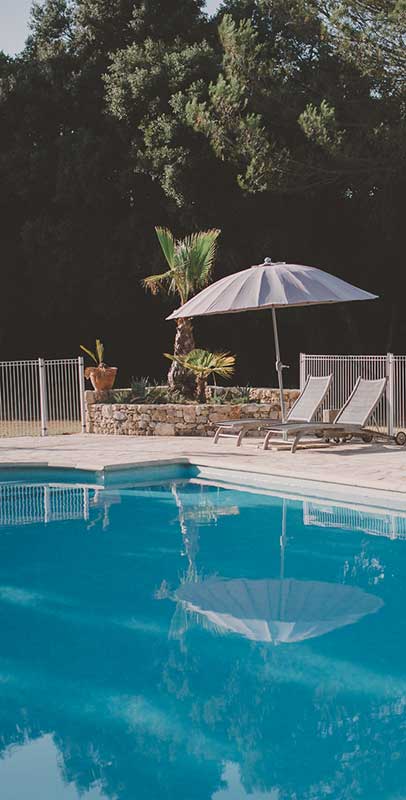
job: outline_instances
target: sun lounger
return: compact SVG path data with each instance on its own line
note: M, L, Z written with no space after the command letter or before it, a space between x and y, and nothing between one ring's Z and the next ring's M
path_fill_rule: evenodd
M276 429L282 431L291 424L306 423L314 419L328 392L332 381L332 374L325 376L308 376L304 388L290 410L285 423L267 418L263 419L241 419L222 422L217 429L214 438L214 445L221 438L237 438L237 446L241 445L242 440L249 431L258 430Z
M306 436L313 435L328 441L332 439L338 443L356 437L367 443L380 439L386 441L393 441L402 446L406 443L406 434L401 430L394 436L367 427L367 423L371 418L386 388L387 379L369 380L359 377L352 392L333 423L311 422L303 424L289 423L284 426L275 426L267 431L263 444L263 449L267 449L272 437L284 433L286 438L293 438L291 451L295 452L300 441Z

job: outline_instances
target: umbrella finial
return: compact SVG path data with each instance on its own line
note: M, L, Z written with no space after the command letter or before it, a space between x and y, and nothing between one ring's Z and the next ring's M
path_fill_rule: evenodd
M268 265L273 263L271 258L269 257L267 257L265 258L263 263Z

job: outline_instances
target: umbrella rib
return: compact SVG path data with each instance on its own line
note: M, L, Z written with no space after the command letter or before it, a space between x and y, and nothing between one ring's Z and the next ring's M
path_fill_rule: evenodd
M265 270L261 270L261 275L260 275L258 291L257 298L257 305L259 308L261 299L263 285L266 284L266 280L267 276Z
M219 302L227 291L234 286L234 284L238 282L238 277L239 279L242 273L237 273L234 280L231 281L225 285L221 291L216 294L214 299L216 303ZM213 303L208 305L208 306L205 312L202 313L204 314L209 312L211 308ZM239 287L236 296L237 298L242 287ZM225 313L220 311L216 313ZM210 300L211 298L211 292L210 294ZM196 314L197 317L200 314ZM207 292L207 297L209 294ZM217 287L218 290L218 284Z

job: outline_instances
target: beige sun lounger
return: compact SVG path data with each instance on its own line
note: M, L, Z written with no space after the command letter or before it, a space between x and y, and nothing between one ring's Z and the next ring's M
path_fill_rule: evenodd
M312 421L323 402L330 388L332 380L332 374L324 376L308 376L304 388L290 410L285 423L277 420L265 419L241 419L222 422L217 429L213 441L215 445L220 438L237 438L237 446L241 445L242 440L249 431L258 430L266 430L270 428L282 432L292 424L307 423Z
M269 429L263 443L263 449L267 449L273 437L283 432L286 439L293 438L291 452L295 452L299 443L304 437L312 435L328 441L332 439L338 443L342 441L348 441L351 437L359 438L366 443L378 440L392 441L401 446L406 445L406 434L400 430L394 437L380 431L371 429L367 425L384 393L386 387L387 379L369 380L359 377L352 392L333 423L311 422L304 424L289 423L284 426L275 426Z

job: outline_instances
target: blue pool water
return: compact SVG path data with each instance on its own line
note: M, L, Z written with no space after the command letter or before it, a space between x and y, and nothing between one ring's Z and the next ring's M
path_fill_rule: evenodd
M0 483L0 800L266 800L399 800L406 795L406 515L310 499L305 501L179 479L149 486L106 487L76 486L73 474L64 485L14 478L13 483Z

